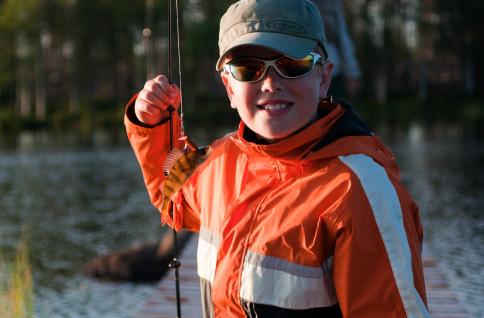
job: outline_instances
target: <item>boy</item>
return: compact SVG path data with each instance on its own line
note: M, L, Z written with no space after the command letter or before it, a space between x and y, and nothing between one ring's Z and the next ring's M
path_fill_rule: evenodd
M200 232L197 256L198 272L201 280L203 317L428 317L420 253L422 233L417 207L399 182L399 171L392 155L355 114L350 106L335 102L326 96L331 80L332 63L326 57L324 27L318 10L309 0L242 0L232 5L221 19L219 41L220 57L217 63L232 108L237 110L242 120L237 131L214 142L208 159L199 166L173 199L174 216L161 219L171 226ZM147 82L134 105L128 105L125 121L129 138L141 167L152 203L158 208L162 206L163 165L169 146L168 105L178 105L181 96L175 85L170 85L165 77L160 76Z

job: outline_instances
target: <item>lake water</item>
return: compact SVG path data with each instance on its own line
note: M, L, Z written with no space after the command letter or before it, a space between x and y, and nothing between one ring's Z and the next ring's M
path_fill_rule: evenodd
M74 137L50 138L49 136L24 134L0 153L0 251L11 257L22 231L27 232L31 243L31 258L35 280L35 317L94 317L132 317L154 290L155 285L143 284L97 282L83 277L79 272L83 265L95 256L126 248L132 244L156 240L161 234L157 212L150 205L135 157L126 143L113 147L111 140L102 134L86 142L72 146ZM415 124L404 130L396 130L383 127L384 139L397 156L406 185L419 204L425 229L425 238L459 299L474 317L484 317L484 249L484 143L450 128L435 132Z
M418 125L412 125L404 137L393 139L390 143L402 170L403 179L419 205L425 232L425 239L448 279L451 288L472 317L479 318L484 317L484 158L484 136L463 136L461 128L453 126L439 131L427 131Z
M11 256L22 231L27 232L30 241L31 259L35 280L35 307L36 317L54 318L59 317L130 317L153 291L154 285L102 283L87 279L79 273L83 265L93 257L128 247L132 244L156 240L160 235L159 218L156 211L150 205L134 155L128 147L108 147L103 143L98 147L78 148L42 146L44 137L23 135L18 148L0 152L0 250Z

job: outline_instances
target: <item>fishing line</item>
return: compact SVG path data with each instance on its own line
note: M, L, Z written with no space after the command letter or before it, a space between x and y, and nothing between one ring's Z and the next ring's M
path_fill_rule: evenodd
M181 51L180 30L180 22L179 7L178 0L175 0L176 14L176 18L177 27L176 29L177 33L177 37L178 59L179 82L180 96L180 114L181 136L185 136L184 129L184 121L183 100L182 78L181 56Z

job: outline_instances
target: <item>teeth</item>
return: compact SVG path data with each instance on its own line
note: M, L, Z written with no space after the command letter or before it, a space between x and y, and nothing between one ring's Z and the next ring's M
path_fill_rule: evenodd
M268 110L279 110L284 109L290 106L287 104L266 104L268 105L263 105L263 109Z

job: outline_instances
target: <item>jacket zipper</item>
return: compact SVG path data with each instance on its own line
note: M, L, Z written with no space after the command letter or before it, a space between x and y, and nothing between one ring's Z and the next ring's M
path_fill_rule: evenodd
M244 248L241 256L242 260L241 263L242 268L239 271L238 284L239 288L238 292L239 304L245 313L244 305L243 307L241 296L240 298L241 277L245 261L245 257L248 249L248 243L253 231L255 225L255 221L263 203L264 203L269 195L271 195L280 183L281 177L281 173L277 161L271 160L273 164L277 174L276 179L274 179L274 185L268 190L266 195L262 198L257 206L254 211L254 216L250 225L248 233L244 243Z

